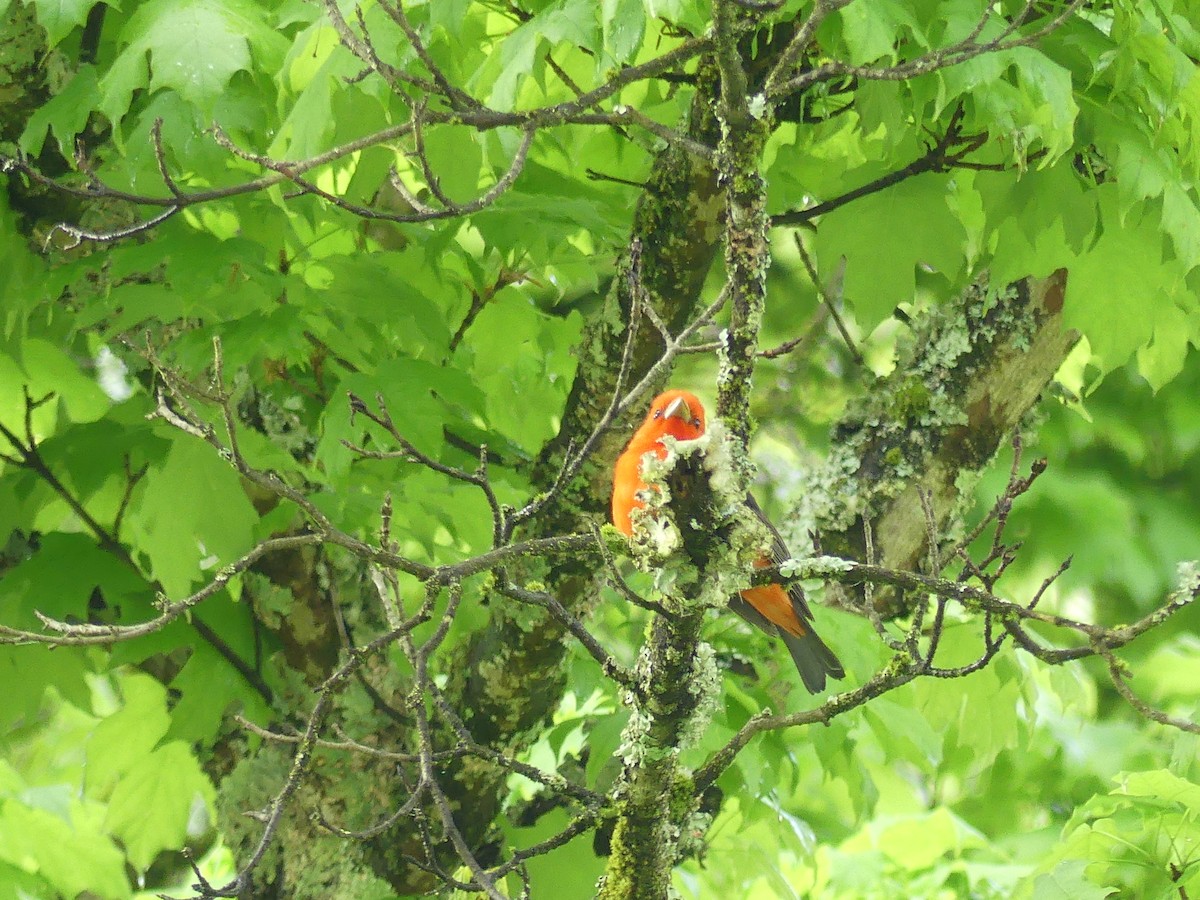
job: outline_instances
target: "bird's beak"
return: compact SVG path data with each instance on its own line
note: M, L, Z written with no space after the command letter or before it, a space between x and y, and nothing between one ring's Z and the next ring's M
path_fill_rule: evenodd
M690 408L684 399L681 397L672 401L664 411L664 418L670 418L674 417L679 418L688 424L694 423L694 417Z

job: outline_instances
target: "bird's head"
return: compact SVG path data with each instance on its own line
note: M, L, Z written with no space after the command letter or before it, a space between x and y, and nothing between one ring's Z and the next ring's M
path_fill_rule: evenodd
M653 401L642 429L647 429L658 438L668 434L679 440L693 440L704 434L706 426L704 409L698 398L692 393L682 390L668 390L658 395Z

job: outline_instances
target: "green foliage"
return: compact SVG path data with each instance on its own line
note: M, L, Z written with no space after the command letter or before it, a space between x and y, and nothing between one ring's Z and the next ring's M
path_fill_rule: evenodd
M395 436L348 403L351 393L433 463L473 473L484 454L497 503L518 508L548 483L536 460L561 427L574 379L613 362L585 355L635 218L664 200L642 189L664 160L659 136L632 125L544 123L512 188L478 212L420 221L363 220L316 193L413 219L414 203L468 202L490 189L516 159L524 124L463 124L467 110L419 100L430 69L381 4L361 6L373 49L404 77L389 83L347 48L319 4L238 0L131 0L105 5L98 35L84 35L92 2L32 0L48 88L27 110L0 108L3 153L19 151L85 197L43 196L15 169L0 177L0 425L0 625L42 632L42 620L120 626L150 621L272 536L303 534L313 519L244 477L203 436L231 445L218 400L227 395L243 460L300 495L348 539L309 558L279 554L234 577L164 629L125 643L84 647L0 646L0 895L129 897L194 881L178 850L190 846L216 884L236 870L225 841L244 808L217 822L218 797L252 775L229 771L259 751L232 713L265 725L304 722L317 680L385 629L375 570L344 549L351 540L379 541L386 497L394 552L436 566L490 550L492 515L482 491L407 458ZM773 216L832 207L807 223L819 275L875 370L896 365L897 306L916 317L987 273L996 284L1068 269L1064 319L1086 339L1059 377L1079 398L1047 405L1035 448L1052 468L1014 508L1008 526L1026 542L1006 581L1025 599L1069 555L1075 562L1043 605L1110 626L1145 615L1172 588L1176 563L1200 556L1200 377L1190 348L1200 345L1200 15L1194 3L1121 1L1075 13L1041 40L898 79L861 74L814 86L781 118L762 162ZM1044 667L1011 648L969 678L919 680L832 722L760 735L718 779L724 801L675 883L687 897L1092 897L1199 894L1196 743L1134 716L1098 666ZM428 57L452 83L501 113L562 103L711 29L711 4L697 0L433 0L403 5ZM777 522L796 499L796 471L814 467L859 380L836 336L819 329L801 355L761 362L756 381L758 493ZM562 671L535 672L520 687L531 694L566 683L549 722L520 723L514 754L603 793L613 786L628 709L619 688L573 640ZM824 20L805 65L894 66L965 38L998 39L1011 9L972 0L851 3ZM764 708L792 713L810 705L778 643L724 616L704 628L727 674L716 718L682 763L698 767ZM1177 717L1196 717L1198 672L1194 608L1127 650L1138 695ZM332 715L354 737L403 748L413 725L385 711L404 704L412 665L398 651L367 668ZM772 346L806 332L821 305L786 232L777 229L761 345ZM690 61L671 78L632 82L581 115L628 107L674 129L709 76ZM496 846L528 846L558 834L571 818L565 808L523 821L543 793L530 778L507 778L493 821ZM589 896L604 865L586 832L528 866L534 895ZM817 605L819 621L857 686L888 663L889 653L865 618ZM619 664L634 665L651 618L605 587L585 620ZM392 769L345 778L370 797L336 795L323 812L365 829L404 802ZM474 631L501 619L531 631L533 616L476 581L469 581L448 645L457 654ZM175 191L213 194L132 239L68 248L54 222L114 233L168 209ZM984 645L978 620L949 619L938 664L968 664ZM439 685L508 667L513 647L496 647L434 675ZM788 2L745 52L756 61L777 53L787 16L809 14L812 2ZM253 191L241 187L272 173L255 155L298 164L335 149L325 161ZM714 360L681 358L674 378L711 389ZM985 508L1004 487L1003 458L976 491ZM423 114L426 172L402 123ZM130 204L86 190L93 178L148 202ZM396 601L411 615L424 594L405 576ZM187 403L169 391L155 365L188 381ZM579 513L577 482L549 513ZM214 123L249 159L214 141ZM924 158L920 173L878 186ZM724 202L705 181L703 209ZM337 4L357 34L354 4Z
M51 46L57 45L76 28L84 24L92 4L86 0L35 0L34 5L38 22L46 29L48 39Z
M285 42L266 21L261 6L240 0L185 0L181 2L162 1L140 4L121 29L119 43L123 47L100 82L102 95L99 107L115 124L125 117L134 91L145 88L152 92L164 89L176 92L184 101L209 115L235 73L256 67L267 72L279 67Z
M212 837L214 789L187 743L164 739L171 722L165 688L144 673L111 676L89 675L90 695L78 706L51 688L38 700L37 713L4 737L0 779L0 886L6 893L73 897L83 891L105 898L133 897L126 869L144 874L161 852Z
M141 496L136 515L129 518L131 534L145 554L149 571L171 597L186 594L195 581L201 579L212 559L231 560L249 547L256 516L234 473L195 439L175 440L163 463ZM221 510L218 518L211 515L213 509Z
M1191 892L1200 881L1194 850L1198 838L1200 786L1165 769L1120 774L1115 789L1095 796L1076 811L1064 834L1064 840L1043 866L1047 871L1033 879L1031 896L1046 895L1076 897L1118 895L1163 896L1178 892Z
M917 264L928 264L953 285L963 276L965 235L963 225L949 203L950 178L929 175L915 178L836 211L825 218L818 233L817 251L824 268L833 269L840 257L863 260L858 266L847 265L845 290L868 326L884 320L899 303L913 296Z

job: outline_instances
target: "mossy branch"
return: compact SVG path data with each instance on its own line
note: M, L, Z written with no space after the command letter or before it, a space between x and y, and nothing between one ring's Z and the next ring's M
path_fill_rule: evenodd
M968 291L962 301L929 313L909 358L872 389L834 428L832 452L822 466L806 474L798 493L802 498L791 519L795 532L818 534L824 552L902 571L918 569L929 550L929 516L940 529L970 500L970 489L1039 398L1079 337L1063 325L1062 310L1067 274L1061 270L1046 278L1028 279L997 289L981 283ZM884 616L904 613L893 591L883 589L876 594L876 605ZM874 533L874 558L868 561L865 534Z

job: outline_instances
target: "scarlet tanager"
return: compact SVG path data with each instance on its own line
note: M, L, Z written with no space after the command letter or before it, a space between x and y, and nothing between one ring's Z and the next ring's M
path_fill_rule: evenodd
M786 644L806 688L813 693L824 690L828 676L838 680L844 677L844 670L837 657L816 633L812 626L813 616L800 587L770 584L745 590L730 600L730 607L741 617L769 634L780 636ZM678 440L693 440L704 434L706 426L705 412L699 400L690 392L670 389L654 398L645 420L616 461L612 497L612 522L626 536L632 536L632 511L646 506L637 493L648 489L640 473L644 454L653 453L660 459L665 458L667 449L662 440L667 434ZM791 556L780 534L768 520L751 495L744 500L747 506L766 526L773 538L770 556L763 556L754 564L759 568L783 562Z

